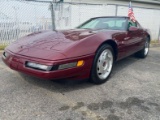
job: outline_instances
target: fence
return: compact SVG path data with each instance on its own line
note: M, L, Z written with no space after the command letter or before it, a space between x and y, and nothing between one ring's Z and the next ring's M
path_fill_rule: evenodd
M47 30L52 28L51 16L50 3L32 2L23 1L9 0L3 0L5 1L0 1L0 40L0 44L9 44L9 43L18 39L21 37L22 37L33 32L39 31L42 30Z
M89 4L61 3L53 3L45 1L44 2L40 1L31 1L9 0L0 1L0 44L8 44L13 41L17 40L17 39L33 32L39 31L42 30L51 30L55 23L56 29L70 29L75 27L90 18L100 16L126 16L128 13L128 6L124 6L112 4ZM156 40L159 39L160 35L160 9L150 9L134 7L134 11L136 19L145 27L151 31L152 39L152 40Z

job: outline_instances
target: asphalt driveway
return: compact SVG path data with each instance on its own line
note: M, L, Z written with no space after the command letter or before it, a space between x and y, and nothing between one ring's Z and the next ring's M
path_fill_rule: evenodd
M15 72L10 69L0 60L0 120L55 120L160 120L160 48L152 48L149 55L146 59L138 59L133 56L127 58L116 63L114 67L113 72L108 82L104 84L100 85L94 85L85 81L65 81L65 80L57 82L53 81L46 81Z

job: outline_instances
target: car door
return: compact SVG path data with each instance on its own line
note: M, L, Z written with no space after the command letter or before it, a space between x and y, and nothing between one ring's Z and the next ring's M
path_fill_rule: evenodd
M132 47L134 46L133 43L135 42L133 42L136 37L136 33L135 32L131 32L127 29L131 26L134 26L134 24L130 23L130 22L127 17L126 19L123 20L125 21L122 21L118 20L118 24L119 23L116 27L118 27L122 28L122 29L112 35L112 39L115 40L118 45L118 60L122 59L127 56L131 54L132 54L134 48Z
M124 39L123 44L124 44L127 51L126 52L126 56L128 56L136 52L140 49L140 43L142 40L141 36L140 38L139 35L139 29L134 31L129 31L129 28L132 26L137 27L137 23L135 22L131 22L133 21L128 20L128 29L126 33L126 35Z
M137 45L138 50L144 49L143 48L145 43L146 37L145 32L139 23L137 22L138 31L136 32L138 32L138 36L140 40L137 44L136 47Z

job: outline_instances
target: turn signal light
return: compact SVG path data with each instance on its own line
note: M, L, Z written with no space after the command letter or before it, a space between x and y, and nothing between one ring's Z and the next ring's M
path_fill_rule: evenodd
M84 61L83 60L79 60L77 63L77 67L83 66L84 65Z

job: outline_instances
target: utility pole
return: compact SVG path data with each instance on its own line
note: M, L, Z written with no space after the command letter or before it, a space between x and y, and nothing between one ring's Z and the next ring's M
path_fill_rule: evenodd
M17 13L17 10L20 8L13 6L13 8L15 11L15 21L18 26L19 19L18 21Z
M16 31L16 40L17 40L19 36L17 35L19 35L18 32L19 28L20 30L19 25L19 20L17 16L17 10L20 8L13 6L13 8L15 11L15 22L17 27L18 27Z
M54 31L56 29L55 26L55 16L53 8L53 3L51 1L50 6L51 13L52 25L52 30Z
M116 3L115 8L116 6L115 12L115 16L117 16L118 12L118 5Z

